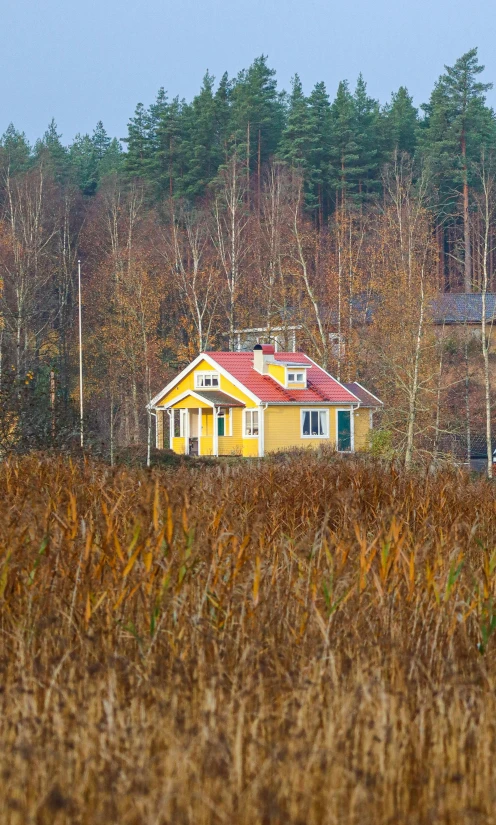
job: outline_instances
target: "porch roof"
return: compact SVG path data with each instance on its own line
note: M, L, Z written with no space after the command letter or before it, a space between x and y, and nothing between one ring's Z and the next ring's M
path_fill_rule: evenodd
M245 405L240 401L229 395L217 390L215 391L208 391L195 389L195 395L201 398L215 406L232 407L244 407Z

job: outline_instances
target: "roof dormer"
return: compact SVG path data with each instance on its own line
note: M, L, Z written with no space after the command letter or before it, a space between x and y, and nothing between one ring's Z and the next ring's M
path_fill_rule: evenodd
M298 365L286 365L285 369L286 373L286 387L290 389L306 389L307 385L307 370L306 366Z

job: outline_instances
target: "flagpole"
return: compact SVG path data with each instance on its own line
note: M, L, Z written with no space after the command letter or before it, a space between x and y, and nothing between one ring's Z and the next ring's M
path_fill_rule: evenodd
M81 448L84 448L84 437L83 414L83 372L82 349L82 316L81 293L81 262L78 258L78 282L79 326L79 379L80 401L80 440Z

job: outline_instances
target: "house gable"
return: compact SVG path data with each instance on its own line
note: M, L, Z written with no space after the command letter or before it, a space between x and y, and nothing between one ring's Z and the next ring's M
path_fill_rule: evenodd
M212 360L208 355L202 354L195 359L183 372L160 392L150 403L150 407L161 408L171 405L171 401L188 391L195 392L195 373L215 372L219 374L220 382L219 390L236 399L248 407L258 406L259 399L226 371L223 367Z

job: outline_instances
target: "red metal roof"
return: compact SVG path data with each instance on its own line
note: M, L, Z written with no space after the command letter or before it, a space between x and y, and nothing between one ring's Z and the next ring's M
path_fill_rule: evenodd
M314 363L302 352L278 352L273 356L277 362L289 362L293 365L299 364L307 368L307 388L299 390L285 389L274 379L268 375L262 375L253 368L253 352L206 352L207 355L229 373L263 402L270 403L341 403L349 404L358 402L356 396Z

